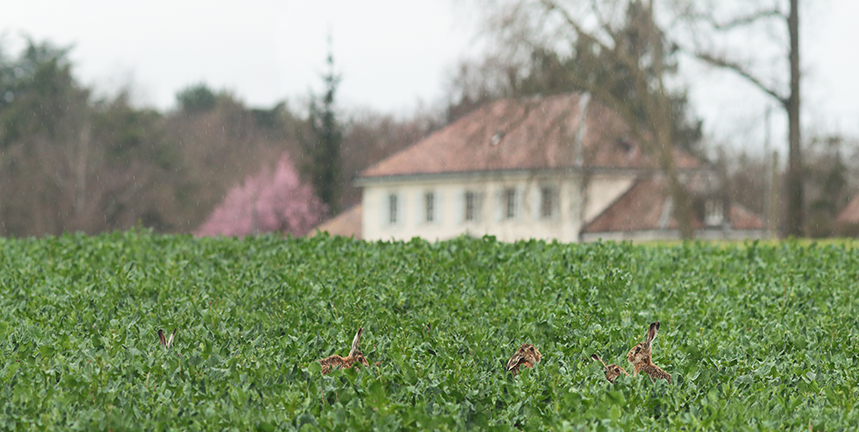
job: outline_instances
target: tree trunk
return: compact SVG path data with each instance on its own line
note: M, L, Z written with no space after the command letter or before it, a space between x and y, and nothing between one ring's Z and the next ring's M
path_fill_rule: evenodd
M673 211L674 217L677 222L680 235L683 240L688 240L694 238L694 231L691 225L691 210L689 202L689 198L684 186L679 177L673 156L673 144L671 138L670 123L661 114L655 123L662 123L656 126L657 144L657 150L659 154L660 164L666 175L669 185L669 191L674 207ZM665 99L663 93L658 99ZM654 112L660 112L658 109Z
M77 151L74 169L74 214L72 219L78 229L82 228L85 223L81 219L84 213L87 195L87 181L90 155L91 125L88 118L85 118L81 129Z
M663 80L664 66L664 57L662 37L655 22L653 0L650 0L648 7L650 26L650 41L653 48L653 73L658 87L650 99L650 115L661 166L667 176L669 184L669 190L674 206L674 215L681 238L687 240L694 238L694 231L691 225L691 210L688 195L679 177L674 159L673 148L672 128L670 116L670 108Z
M788 26L790 41L790 50L789 57L791 74L790 81L790 95L785 107L788 113L789 127L789 163L787 175L787 192L788 196L785 233L790 236L803 236L804 230L804 213L803 168L800 129L800 73L798 15L798 0L791 0L790 13L788 20Z

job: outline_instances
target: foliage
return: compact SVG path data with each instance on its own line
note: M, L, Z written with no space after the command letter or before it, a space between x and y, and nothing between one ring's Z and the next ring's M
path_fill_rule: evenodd
M676 27L683 27L683 21L690 27L687 35L673 38L674 47L687 53L709 65L728 71L754 87L780 105L788 118L788 161L785 176L786 207L783 224L786 235L800 237L806 232L805 181L806 174L801 137L801 83L803 79L800 61L799 0L769 3L744 1L704 1L689 2L686 7L676 9L683 11ZM762 35L770 41L765 49L760 43L755 43L755 55L749 56L749 40L757 40ZM777 53L774 57L762 55L763 51ZM775 69L781 69L783 73L774 75ZM781 34L774 27L782 27Z
M608 88L614 97L628 102L637 120L645 127L652 120L646 106L636 95L636 91L629 67L606 54L589 41L579 40L576 47L576 55L572 57L564 57L553 51L543 48L535 49L525 75L517 85L519 94L547 93L584 90L573 81L569 76L591 76L598 85ZM703 135L702 128L703 120L691 118L687 92L683 90L667 92L669 106L672 135L675 145L700 158L706 158L705 149L701 148ZM641 25L634 20L644 19L630 10L626 27L618 36L625 44L630 46L629 51L637 58L648 58L650 48L636 43L642 36L632 34ZM675 59L671 58L670 71L676 73ZM637 2L630 7L641 7Z
M60 124L72 104L88 97L87 93L76 86L71 74L71 65L67 58L68 49L55 47L47 42L39 44L29 39L28 44L22 51L19 59L2 61L0 76L0 111L0 148L8 147L14 141L26 135L41 132L53 138L59 133Z
M670 20L655 12L654 1L629 0L621 2L567 2L551 0L504 0L499 8L486 8L487 37L494 42L500 40L500 48L508 58L517 60L527 68L535 63L544 63L538 73L548 72L550 79L540 76L528 86L569 86L583 90L602 102L625 122L633 139L656 160L664 175L673 204L672 211L681 239L694 238L692 223L693 210L690 197L675 161L675 132L687 119L675 116L682 114L685 96L672 94L669 76L676 67L672 46L660 23ZM694 140L701 132L693 126L690 134L683 134L680 138ZM529 54L534 59L522 61L523 52ZM565 53L569 60L561 60L559 53ZM515 78L518 73L514 68L509 75ZM549 56L539 54L540 49L548 51ZM546 64L545 60L553 58L557 61Z
M340 76L335 73L333 54L329 53L327 61L328 70L322 78L325 84L324 94L320 97L312 95L307 123L309 131L307 135L302 137L302 145L307 161L305 170L317 194L333 215L339 211L339 199L342 192L341 177L341 147L343 139L343 131L337 117L335 102L336 91L339 85Z
M302 182L288 154L283 152L273 172L265 168L258 173L247 177L242 185L233 187L207 220L194 234L201 236L213 236L217 235L238 236L268 232L277 232L298 235L303 235L324 219L325 207L315 195L310 185Z
M0 235L21 237L79 231L91 233L130 228L140 223L161 232L189 232L201 225L230 187L258 169L262 161L274 161L285 151L299 152L292 132L298 122L282 103L270 109L250 110L225 91L216 95L203 84L189 87L177 96L183 108L163 115L155 110L135 107L126 88L106 97L93 98L91 89L80 84L74 75L68 49L55 47L49 43L30 41L16 56L6 55L0 43L0 210Z
M173 430L404 430L762 430L851 429L859 426L856 352L859 347L859 303L854 292L859 269L859 250L845 246L790 243L730 245L695 243L661 246L600 243L573 245L531 241L505 245L490 238L442 242L370 243L326 236L293 239L265 236L240 239L158 236L145 232L0 241L0 429ZM611 386L589 354L623 365L625 352L643 337L648 322L662 321L653 360L672 375L672 384L622 376ZM345 354L358 325L366 328L360 345L372 367L321 375L317 359L333 354ZM521 342L535 343L544 359L514 379L501 370ZM156 330L179 328L172 352L160 348Z
M845 150L842 137L836 135L825 137L815 137L804 147L805 183L804 193L808 204L807 215L807 226L804 232L811 237L823 237L832 235L835 227L835 220L841 210L845 208L850 198L848 194L848 166L843 154Z
M121 91L114 99L93 101L89 89L79 85L74 78L67 50L54 47L50 44L30 41L17 58L0 57L0 185L0 235L24 236L78 230L93 232L106 227L131 226L141 213L153 207L155 178L165 178L168 167L155 161L168 153L158 138L160 114L147 110L136 110L129 105L127 94Z
M68 48L58 48L47 42L30 41L16 56L8 54L0 42L0 227L0 236L18 237L52 235L80 231L92 234L142 225L163 233L191 233L202 225L231 188L259 170L262 164L276 162L282 153L289 152L298 167L309 159L296 135L311 136L308 122L323 128L334 141L342 140L333 164L318 160L335 189L336 204L328 209L348 208L360 201L360 189L341 183L370 165L406 147L440 125L426 113L407 120L363 110L342 123L335 117L334 94L337 78L332 69L325 78L329 86L326 94L317 99L310 119L295 114L284 101L268 108L249 108L227 91L214 92L204 83L189 86L176 94L180 109L164 112L133 106L130 87L108 96L93 98L94 92L76 79Z
M504 16L505 11L524 11L535 8L526 2L514 2L515 8L501 10L501 17L490 18L491 25L500 26L493 35L509 32L501 48L506 54L487 55L479 64L463 62L450 85L453 90L451 105L447 108L450 119L454 120L475 108L499 97L511 97L589 90L580 83L585 81L605 89L616 99L625 101L634 118L646 129L651 129L653 110L646 105L636 81L636 72L628 62L634 59L635 67L644 70L648 81L656 80L654 61L656 50L663 54L663 75L675 77L679 69L675 51L659 28L661 46L654 47L648 36L651 24L645 4L638 0L632 0L613 4L623 17L611 34L615 50L606 51L599 40L586 37L570 38L568 31L558 31L564 41L558 45L554 35L538 35L540 30L519 28L514 21L524 15ZM685 88L665 89L670 112L669 118L674 145L706 160L706 149L702 148L702 120L693 116ZM538 24L538 29L546 28Z
M204 83L200 83L188 87L177 93L176 98L178 103L182 110L191 113L197 113L206 112L214 109L217 102L217 95Z

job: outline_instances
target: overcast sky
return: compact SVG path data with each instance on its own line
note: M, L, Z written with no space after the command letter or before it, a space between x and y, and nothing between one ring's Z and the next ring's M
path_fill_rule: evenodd
M296 104L312 91L321 90L320 72L324 71L328 32L332 34L335 61L343 76L339 100L346 108L369 107L383 112L407 115L420 104L431 105L443 99L446 82L458 59L475 51L475 29L480 15L468 10L463 1L343 0L286 1L282 0L220 1L200 0L129 2L110 0L13 0L4 4L0 19L0 32L6 51L20 49L22 34L61 45L71 45L76 75L86 84L106 93L130 82L137 102L167 110L174 106L176 91L202 81L217 89L229 89L251 106L269 107L285 98ZM859 51L854 47L859 38L859 0L814 0L813 6L803 6L803 48L805 125L828 132L843 132L859 137ZM692 96L698 113L704 117L708 135L717 141L755 139L763 133L760 125L767 100L750 87L723 75L696 68L695 76L687 80L692 86ZM774 117L775 139L783 136L783 116L777 111Z

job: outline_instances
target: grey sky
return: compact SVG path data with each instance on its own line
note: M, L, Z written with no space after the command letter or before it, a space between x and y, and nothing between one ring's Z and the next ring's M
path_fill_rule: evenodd
M75 2L60 0L15 1L0 14L0 29L9 43L19 42L22 31L38 40L47 39L59 44L75 44L72 53L78 75L86 82L107 89L132 81L140 101L163 109L173 106L176 91L189 84L204 81L214 87L232 90L250 105L270 105L285 98L305 97L310 89L321 87L319 73L324 70L329 29L333 37L335 61L344 78L340 92L346 105L363 105L386 111L409 109L419 100L430 103L442 94L444 73L467 47L473 31L464 25L456 25L453 2L408 2L397 0L242 1L158 0L142 3L86 0Z
M106 0L41 0L19 1L6 2L0 15L0 31L7 49L20 47L22 33L63 45L72 44L77 77L105 92L130 82L138 102L164 109L172 108L176 91L201 80L218 89L226 87L251 106L270 106L284 98L295 102L321 86L319 73L324 71L328 31L332 33L336 65L343 74L341 101L346 107L370 107L380 111L406 115L420 104L432 104L443 98L445 81L457 60L473 49L477 15L453 0L424 1L380 0L320 0L306 1L256 0L248 1L154 0L143 3ZM815 0L813 6L803 6L803 62L807 77L804 88L806 125L822 131L859 135L859 51L851 47L859 38L859 27L853 23L859 15L859 0ZM697 110L705 119L708 134L719 142L745 132L748 140L761 135L760 121L767 100L752 88L722 74L695 69L695 76L687 78ZM781 113L775 112L776 139L784 135Z

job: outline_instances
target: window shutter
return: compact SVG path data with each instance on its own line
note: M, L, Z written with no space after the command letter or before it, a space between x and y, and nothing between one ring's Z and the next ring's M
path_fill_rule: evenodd
M438 191L434 191L434 224L438 225L442 225L442 217L444 213L443 208L443 201L441 192Z
M495 218L496 222L500 222L504 219L505 207L505 192L504 188L500 188L502 189L497 190L495 194L496 195Z
M403 193L397 192L397 212L396 225L401 226L405 225L407 213L407 195Z
M381 216L380 221L382 227L387 227L389 224L389 206L390 198L389 200L390 193L383 193L381 201L381 210L380 212Z
M475 221L478 223L482 223L484 219L484 213L486 212L485 205L485 192L481 191L482 192L476 192L475 199Z
M465 196L467 192L466 190L461 190L457 195L457 201L455 210L456 218L456 224L463 224L465 221L465 203L466 201Z
M524 200L525 192L525 187L516 187L516 220L520 221L524 219L524 214L525 204Z
M416 212L415 219L415 224L419 227L426 224L425 216L426 196L425 198L426 192L424 191L417 191L417 199L414 207Z

